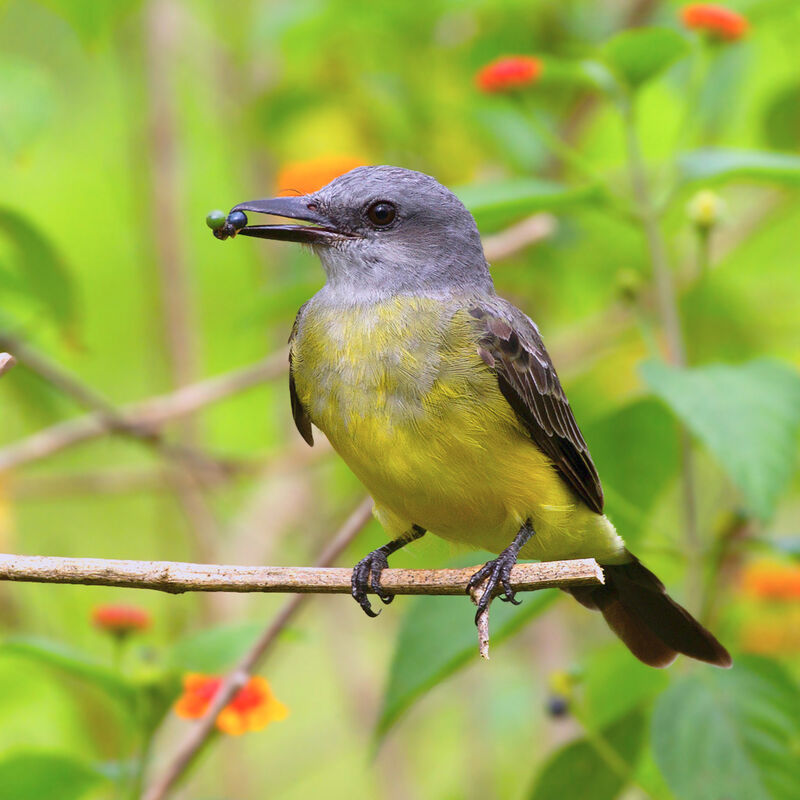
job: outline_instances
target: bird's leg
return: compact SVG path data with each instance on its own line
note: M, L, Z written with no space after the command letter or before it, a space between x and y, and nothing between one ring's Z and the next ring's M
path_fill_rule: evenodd
M469 582L467 589L468 594L485 582L485 586L477 608L475 620L477 625L479 616L487 609L499 583L503 590L500 599L517 605L521 602L515 599L515 592L511 589L510 574L512 568L516 563L521 549L535 533L529 519L522 527L510 545L501 552L497 558L489 561L473 575Z
M371 552L354 566L351 581L352 595L367 615L374 618L381 612L374 612L367 597L367 592L372 591L385 605L393 601L393 595L388 594L380 587L380 577L382 570L388 567L387 557L411 542L422 537L426 531L419 526L413 525L410 531L402 536Z

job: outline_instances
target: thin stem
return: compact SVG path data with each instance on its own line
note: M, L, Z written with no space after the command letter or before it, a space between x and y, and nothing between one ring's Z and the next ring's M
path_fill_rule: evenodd
M635 221L635 217L624 198L619 196L608 183L604 176L597 172L588 160L576 149L550 130L546 123L542 121L535 109L526 109L528 119L537 135L549 150L592 184L602 190L607 204L607 209L628 222Z
M631 101L626 101L622 106L622 111L631 180L634 195L640 214L654 276L656 297L665 336L664 354L668 363L678 367L685 367L687 362L685 345L680 320L676 294L665 241L663 235L659 213L654 204L647 176L646 167L637 133L634 110ZM702 550L698 529L695 472L691 438L685 427L680 425L681 478L686 546L689 563L687 576L689 603L699 602L701 588L700 557Z
M700 283L704 282L709 273L711 260L711 228L703 226L697 226L696 274L696 278Z
M658 795L647 788L637 779L633 768L619 753L603 734L595 729L587 723L582 713L573 706L570 710L572 714L582 727L586 739L592 747L609 768L613 772L626 783L637 788L648 800L656 800Z

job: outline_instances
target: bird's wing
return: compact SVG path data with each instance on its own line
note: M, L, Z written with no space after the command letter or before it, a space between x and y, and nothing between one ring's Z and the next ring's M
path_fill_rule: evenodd
M297 394L292 365L292 344L297 332L300 320L307 304L306 302L298 311L288 341L290 346L289 353L289 385L291 408L294 421L297 429L305 441L312 447L314 443L311 422L310 418L306 410L303 406Z
M510 304L491 303L470 308L469 313L475 318L479 333L479 355L497 376L500 390L525 426L534 442L550 459L576 493L597 513L602 513L604 501L600 479L552 363L534 323Z

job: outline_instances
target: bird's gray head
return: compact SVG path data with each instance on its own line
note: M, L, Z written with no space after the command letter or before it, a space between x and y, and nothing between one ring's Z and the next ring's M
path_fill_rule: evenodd
M302 220L310 225L247 225L238 232L245 235L302 242L311 245L322 261L331 290L353 297L378 296L392 293L441 290L470 293L492 291L492 285L477 228L472 216L455 195L430 176L414 171L388 166L358 167L339 177L313 194L297 197L284 197L241 203L231 211L251 211Z

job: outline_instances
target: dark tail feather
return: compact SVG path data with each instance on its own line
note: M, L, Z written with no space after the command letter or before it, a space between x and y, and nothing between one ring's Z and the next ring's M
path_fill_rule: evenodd
M666 594L664 586L657 577L630 554L631 561L620 565L603 565L605 585L601 587L583 587L567 590L586 607L600 610L609 626L622 640L637 658L652 667L667 667L680 653L722 667L730 667L732 662L728 652L709 631Z

